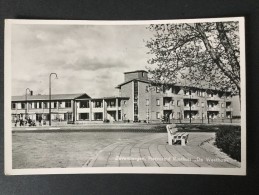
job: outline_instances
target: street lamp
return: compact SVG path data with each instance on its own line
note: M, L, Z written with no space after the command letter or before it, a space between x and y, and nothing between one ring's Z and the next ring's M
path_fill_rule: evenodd
M27 95L28 91L27 93L28 90L30 94L31 92L33 91L28 88L26 88L25 93L25 99L26 97L25 106L25 118L27 119L28 110L28 106L27 103L28 105L27 100Z
M50 73L49 78L49 126L51 126L51 76L53 75L57 76L54 78L58 79L57 74L55 73Z
M230 108L230 120L231 124L232 122L233 112L232 114L233 110L231 106Z
M190 118L190 124L192 122L192 118L191 109L191 89L189 89L189 93L190 97L189 102L190 116L189 114Z

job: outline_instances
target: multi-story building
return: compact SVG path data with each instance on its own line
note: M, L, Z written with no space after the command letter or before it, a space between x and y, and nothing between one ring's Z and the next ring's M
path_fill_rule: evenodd
M62 121L102 121L106 120L113 121L117 121L121 120L121 106L120 104L122 100L128 100L128 98L116 97L92 98L86 94L52 94L51 97L51 120ZM31 95L33 94L25 96L12 96L12 120L23 118L21 119L29 118L33 120L39 120L40 116L44 120L50 120L49 109L49 95Z
M123 83L119 84L116 88L118 88L120 93L118 97L91 98L88 94L57 94L51 95L51 120L64 121L72 121L77 123L91 121L115 121L156 122L163 120L178 122L206 122L208 118L214 120L218 120L223 121L232 117L232 109L231 94L224 92L215 90L173 85L166 86L154 84L148 79L148 73L143 70L141 70L124 73L125 78ZM13 119L29 117L34 120L38 120L40 116L45 120L50 120L49 109L49 95L35 95L31 94L26 96L13 96L11 106Z
M148 73L143 70L138 70L140 71L125 72L125 81L117 86L120 91L121 96L129 97L129 100L122 105L123 110L122 117L125 120L136 121L157 122L163 119L169 120L173 120L181 122L185 121L198 122L204 122L209 116L209 119L225 121L223 120L230 118L232 109L231 104L231 94L228 92L224 92L215 90L184 86L170 85L165 86L157 84L152 84L148 79Z

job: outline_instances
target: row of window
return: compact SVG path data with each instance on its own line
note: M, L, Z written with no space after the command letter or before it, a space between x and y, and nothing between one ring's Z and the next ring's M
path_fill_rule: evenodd
M174 113L178 115L173 115L174 120L175 119L177 119L181 118L181 113L180 112L176 112L178 113ZM156 117L157 119L161 119L161 113L160 112L156 112ZM210 118L215 116L220 117L220 114L216 115L212 114L209 114L209 116ZM224 118L225 117L224 113L221 113L221 118ZM202 113L202 114L204 118L204 113ZM189 115L187 115L187 118L189 118ZM150 113L147 113L147 117L149 114ZM192 117L195 115L191 115Z
M80 101L79 103L79 107L82 108L89 108L90 106L90 102L88 101ZM103 106L103 102L101 101L95 101L93 105L94 108L102 108ZM107 101L107 107L115 107L116 105L116 101ZM118 105L120 108L120 101L118 101ZM126 101L124 101L124 104L126 104Z
M28 102L28 109L34 109L49 108L49 102ZM22 102L20 107L18 107L18 103L12 103L11 106L12 109L26 109L26 103L24 102ZM53 102L52 106L50 107L55 108L61 108L62 102ZM66 101L65 104L65 108L71 108L71 101Z
M206 96L206 92L202 90L198 90L195 92L194 93L201 97L205 97ZM171 89L171 93L175 94L179 94L177 93L181 90L173 87ZM192 95L193 92L190 90L184 90L184 94L187 95ZM161 87L156 87L155 89L156 93L160 93L161 91ZM207 93L208 98L209 97L213 97L215 95L212 93ZM149 92L150 90L150 86L146 86L146 92ZM165 88L163 88L163 92L165 93ZM227 98L228 100L230 96L227 96ZM221 97L224 98L223 94Z
M28 102L28 109L36 109L49 108L49 102ZM24 102L20 103L12 103L11 106L12 109L26 109L26 103ZM79 106L81 108L89 108L89 101L80 101ZM62 102L52 102L52 108L62 108ZM98 101L94 102L94 108L101 108L102 106L102 101ZM110 107L115 107L116 103L117 102L111 101L109 102L107 102L107 106ZM64 105L65 105L65 108L71 108L71 101L66 101ZM117 106L120 106L120 102L118 102L119 105ZM124 104L126 104L126 101L124 101ZM17 105L20 104L20 106Z
M160 99L156 99L156 105L159 106L160 106ZM181 100L177 100L177 106L180 106L181 102ZM209 107L213 107L217 105L218 104L208 104ZM149 106L149 99L146 99L146 106ZM221 103L221 107L223 108L225 107L225 103ZM184 106L188 106L189 104L189 102L185 103L187 102L185 102ZM175 105L174 102L176 101L171 101L171 105ZM199 102L198 102L194 105L199 106ZM202 101L201 106L204 107L204 102L203 103ZM227 105L227 107L228 109L230 105ZM193 106L193 104L190 105Z

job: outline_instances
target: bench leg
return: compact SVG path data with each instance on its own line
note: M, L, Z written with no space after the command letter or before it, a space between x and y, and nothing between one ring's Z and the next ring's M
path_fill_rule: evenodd
M181 145L184 146L186 145L185 139L181 139Z
M168 138L168 144L171 145L172 145L173 141L173 139L172 138Z

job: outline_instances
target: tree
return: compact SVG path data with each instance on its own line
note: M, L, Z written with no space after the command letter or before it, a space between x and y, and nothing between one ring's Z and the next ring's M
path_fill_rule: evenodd
M166 84L170 83L176 84L178 79L187 80L190 86L203 87L213 86L215 90L229 91L233 94L240 94L241 90L240 85L240 61L239 38L239 22L214 22L212 23L196 23L192 24L188 23L174 24L151 24L148 28L153 34L153 38L147 41L145 45L149 48L149 52L153 57L147 62L151 65L157 65L153 68L149 67L149 72L151 73L153 81Z

